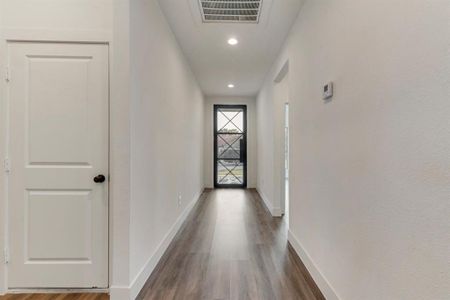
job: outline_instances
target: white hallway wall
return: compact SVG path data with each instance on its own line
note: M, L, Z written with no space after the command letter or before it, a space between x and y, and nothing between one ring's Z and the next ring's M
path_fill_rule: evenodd
M90 41L100 40L110 43L111 63L111 182L110 186L111 220L111 282L112 300L133 299L186 213L192 206L203 186L203 96L182 54L155 1L133 1L130 9L130 1L116 0L61 0L56 2L52 0L29 1L21 0L0 0L0 54L5 54L5 36L9 37L45 40ZM5 157L5 87L2 82L0 141L0 155ZM1 211L0 218L0 248L5 247L5 199L2 192L0 198ZM6 290L5 265L0 263L0 294ZM0 66L5 67L4 55L0 55ZM178 207L178 192L182 197L182 205ZM3 187L3 173L0 178Z
M255 97L226 97L216 96L214 97L207 97L205 101L204 115L205 125L204 131L205 135L204 139L205 141L204 158L204 177L205 187L212 188L214 187L214 120L213 116L214 112L214 104L238 104L247 105L247 173L247 188L256 188L257 169L256 160L257 156L256 141L257 137L256 130L256 101Z
M191 70L161 11L156 0L132 0L131 5L131 59L132 105L131 124L132 132L131 141L132 149L131 188L130 263L130 286L132 299L140 289L163 253L184 217L199 197L204 185L203 178L203 140L204 110L203 95ZM178 195L182 195L181 205L178 205Z
M448 299L450 288L450 155L450 83L449 79L450 69L450 3L444 0L426 1L419 0L377 1L363 1L307 0L293 28L283 51L268 77L257 101L258 112L270 117L270 108L273 102L274 78L287 59L290 66L289 77L291 113L291 181L290 239L328 299ZM321 101L322 86L330 80L335 82L335 96L331 102ZM257 156L259 170L270 170L273 166L269 153ZM258 117L258 131L270 129L271 124L262 115ZM258 149L266 152L271 140L258 140ZM258 179L258 187L265 190L271 184Z
M258 192L264 201L267 207L273 215L277 215L273 208L280 207L275 196L275 183L274 179L275 169L274 162L275 164L275 148L274 144L275 138L275 123L274 102L275 100L273 83L274 77L266 82L267 86L263 86L257 98L256 106L257 126L257 146L258 150L257 155L258 174L257 179L257 188Z
M0 0L1 10L1 21L2 29L32 29L36 30L41 29L75 31L83 31L87 34L94 31L102 31L111 33L113 24L113 0L97 0L94 4L89 0L41 0L37 1L19 0Z

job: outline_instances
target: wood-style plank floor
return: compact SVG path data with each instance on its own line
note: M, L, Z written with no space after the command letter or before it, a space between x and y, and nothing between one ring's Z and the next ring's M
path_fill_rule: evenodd
M137 298L139 300L217 300L240 299L269 300L309 300L324 299L305 267L287 241L287 228L282 218L272 218L263 205L255 190L209 190L204 193L182 228L173 241ZM8 295L0 298L0 300L109 300L108 295L100 294L52 294L36 295Z
M166 252L139 295L137 300L211 300L244 299L267 300L308 300L325 299L310 276L307 270L287 241L287 228L282 218L273 218L263 205L261 200L255 190L221 190L206 191Z

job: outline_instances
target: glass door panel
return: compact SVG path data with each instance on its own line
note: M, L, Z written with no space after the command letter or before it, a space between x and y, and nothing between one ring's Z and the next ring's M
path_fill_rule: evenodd
M214 105L214 181L215 187L246 187L247 175L247 167L246 142L247 138L246 127L246 106L242 105Z

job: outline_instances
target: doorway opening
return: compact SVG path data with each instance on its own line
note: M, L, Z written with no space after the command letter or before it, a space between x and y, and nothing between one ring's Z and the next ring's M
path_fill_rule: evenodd
M246 105L214 105L214 188L246 188L247 184L247 110Z
M281 209L280 214L285 216L286 223L289 224L289 158L289 85L289 62L287 60L275 78L274 95L274 124L275 128L274 137L274 150L275 154L274 169L276 175L275 180L275 192L278 196L280 208Z

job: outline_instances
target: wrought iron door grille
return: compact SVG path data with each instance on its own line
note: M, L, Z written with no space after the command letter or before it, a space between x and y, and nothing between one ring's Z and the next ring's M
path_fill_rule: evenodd
M246 107L241 105L214 105L214 178L216 187L246 187Z

